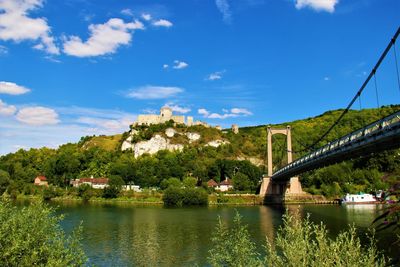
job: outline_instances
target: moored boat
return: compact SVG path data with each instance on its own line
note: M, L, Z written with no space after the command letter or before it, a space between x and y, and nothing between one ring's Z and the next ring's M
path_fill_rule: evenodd
M340 202L343 204L370 204L379 203L379 201L371 194L360 193L358 194L347 194L342 198Z

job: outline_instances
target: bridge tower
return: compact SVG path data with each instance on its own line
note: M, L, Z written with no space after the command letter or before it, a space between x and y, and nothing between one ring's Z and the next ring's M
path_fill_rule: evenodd
M267 168L268 172L266 177L264 175L260 190L260 196L274 196L283 197L291 195L295 195L304 194L300 183L298 177L293 177L288 181L275 181L271 179L273 172L272 149L272 136L275 134L282 134L286 136L287 144L287 164L291 163L293 159L292 156L291 128L292 127L288 126L282 129L274 129L269 126L267 128Z

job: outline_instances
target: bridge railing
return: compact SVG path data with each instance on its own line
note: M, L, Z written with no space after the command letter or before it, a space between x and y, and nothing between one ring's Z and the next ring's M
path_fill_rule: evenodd
M326 157L340 149L355 143L363 141L367 138L373 137L382 133L382 131L388 131L392 129L392 127L399 127L400 121L400 110L384 118L374 122L364 127L340 138L335 140L308 154L297 160L296 160L275 172L272 177L278 176L287 171L300 165L316 160L317 158Z

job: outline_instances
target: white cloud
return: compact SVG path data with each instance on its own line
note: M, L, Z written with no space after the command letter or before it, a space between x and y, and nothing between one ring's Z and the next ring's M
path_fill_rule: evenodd
M168 103L164 106L167 106L171 108L172 110L172 111L183 114L187 113L191 111L191 109L187 107L182 107L178 105L172 103Z
M9 54L8 53L8 48L4 46L0 45L0 56L3 55Z
M167 64L163 64L163 69L165 69L169 68L169 65Z
M146 86L140 87L132 90L127 93L125 97L140 99L162 99L171 97L183 92L184 91L182 88L176 87L156 86L148 85Z
M20 42L26 40L39 41L34 47L36 49L42 50L50 54L59 54L60 52L58 48L54 43L54 39L51 35L51 29L47 23L46 18L32 18L28 16L29 12L33 11L43 6L43 0L0 0L0 40Z
M209 115L209 111L205 110L207 109L202 108L200 109L198 109L198 114L203 115L205 117L207 117Z
M160 20L155 21L152 23L154 26L161 27L166 27L168 28L173 26L172 22L169 21L164 19L160 19Z
M15 106L11 105L8 105L8 104L4 102L0 99L0 115L5 116L10 116L15 114L16 110L17 110Z
M226 71L220 71L216 72L209 74L207 78L205 79L211 81L218 80L222 79L223 75L223 73Z
M232 14L230 8L230 6L228 0L216 0L215 2L218 9L222 14L223 16L223 21L228 24L231 23L232 19Z
M36 126L38 125L21 123L16 120L15 116L0 116L0 155L14 151L20 148L43 147L57 147L68 142L77 142L82 136L91 135L108 135L121 133L128 130L129 125L135 121L136 116L129 113L118 110L110 109L97 109L71 106L73 107L60 107L54 108L57 113L62 120L57 124ZM29 138L26 137L29 132Z
M140 16L146 21L150 21L152 18L152 16L150 14L144 13Z
M58 118L58 115L55 110L48 108L37 106L35 107L28 107L20 109L17 114L16 117L17 120L23 123L31 125L38 125L36 126L47 125L57 124L60 122Z
M0 82L0 94L20 95L23 94L30 92L31 90L27 88L16 84L11 82L1 81Z
M131 42L132 36L132 32L135 30L144 29L144 25L140 21L136 20L133 22L126 23L121 19L117 18L113 18L102 24L92 24L89 26L90 36L88 40L84 42L77 36L69 36L64 42L63 49L66 54L78 57L92 57L115 53L118 48L123 45L127 45Z
M150 114L156 114L158 111L155 109L148 108L141 110L145 113Z
M252 115L253 113L244 108L232 108L231 111L232 114L242 115L249 116L247 115Z
M133 13L131 9L127 8L122 10L121 9L121 14L129 16L133 16Z
M307 7L311 8L317 11L326 11L332 13L335 11L335 5L339 3L339 0L296 0L295 8L300 9Z
M235 117L244 116L248 116L253 114L253 113L246 109L242 108L232 108L230 111L226 109L223 109L224 114L215 113L211 113L207 110L203 108L199 109L198 110L198 114L202 115L204 118L215 119L225 119Z
M175 60L174 63L175 65L172 67L175 69L183 69L189 66L186 62L181 61L177 60Z

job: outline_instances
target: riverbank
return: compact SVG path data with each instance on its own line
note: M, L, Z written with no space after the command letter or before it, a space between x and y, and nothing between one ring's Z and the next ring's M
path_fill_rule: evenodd
M318 196L308 195L303 197L299 196L284 199L284 202L279 203L279 201L268 201L268 199L255 194L229 194L216 193L208 195L208 205L213 206L254 206L274 204L338 204L338 201L334 200L329 200L322 196ZM109 204L120 204L143 205L163 205L163 201L162 198L163 194L158 192L136 192L129 196L122 196L115 198L108 199L100 197L93 197L89 199L84 199L78 196L64 195L55 197L50 199L51 202L76 203L85 203L98 204L102 203ZM30 201L43 199L43 196L39 195L17 195L17 201Z

